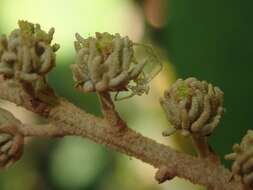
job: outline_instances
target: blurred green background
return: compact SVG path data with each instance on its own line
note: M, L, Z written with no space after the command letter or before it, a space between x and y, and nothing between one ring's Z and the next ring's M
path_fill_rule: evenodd
M57 54L57 66L50 75L49 81L58 94L66 98L80 107L96 115L100 115L98 100L94 94L83 94L74 90L69 65L74 63L74 51L73 44L75 31L86 37L98 32L118 33L129 36L134 42L148 43L154 45L164 64L164 70L151 84L152 89L149 95L144 97L135 97L116 104L123 118L128 121L130 126L145 135L182 151L194 153L189 139L184 139L177 135L167 138L162 137L161 133L168 125L164 115L159 105L158 100L164 89L168 88L174 80L180 77L184 78L192 76L209 81L218 86L225 92L225 102L226 112L221 124L210 139L210 143L213 147L222 157L231 151L232 144L239 141L248 129L252 128L251 123L253 88L250 84L253 80L253 67L252 63L253 47L252 0L229 0L214 0L210 1L192 0L87 0L0 0L0 33L8 33L16 27L18 19L24 19L36 23L40 23L43 29L48 29L53 26L56 30L54 42L61 43L61 48ZM54 140L46 139L29 139L27 143L24 157L17 164L5 171L0 171L0 190L112 190L116 189L127 190L131 189L146 190L179 190L183 189L192 190L204 189L188 182L177 178L161 185L157 184L153 178L155 171L152 167L137 160L112 151L85 139L66 137L67 138ZM22 120L27 123L44 123L41 119L34 115L5 102L1 102L2 106L12 111ZM223 160L227 167L231 165Z

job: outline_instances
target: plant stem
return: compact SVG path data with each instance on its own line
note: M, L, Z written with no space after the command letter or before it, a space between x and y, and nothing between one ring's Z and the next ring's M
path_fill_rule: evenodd
M122 120L115 108L115 106L111 97L109 93L110 92L98 92L98 95L100 102L102 112L105 119L105 120L109 122L110 126L118 127L120 129L125 128L126 126L125 122Z
M109 127L111 123L107 122L103 119L96 117L93 115L89 114L75 106L63 98L58 98L57 105L45 105L45 103L37 101L27 93L18 82L11 80L6 80L0 81L0 98L17 104L48 119L50 125L33 127L24 125L20 125L19 132L25 136L50 137L56 137L68 135L80 136L84 138L88 138L100 144L102 144L112 149L143 161L150 164L156 168L165 167L172 175L189 180L193 183L203 185L209 190L246 190L246 189L242 182L234 179L231 179L232 173L219 164L215 164L207 159L200 159L184 153L181 153L169 147L159 143L138 133L127 127L123 130L113 130ZM248 188L247 190L252 190L252 188Z
M192 135L192 137L193 143L195 147L197 150L198 154L201 159L205 159L206 158L213 162L214 163L220 163L220 160L218 156L212 149L208 143L208 141L207 137L198 136L196 135Z

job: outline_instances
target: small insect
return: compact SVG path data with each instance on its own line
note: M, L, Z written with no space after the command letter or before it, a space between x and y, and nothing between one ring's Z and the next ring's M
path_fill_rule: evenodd
M150 89L148 85L153 78L162 70L162 63L158 57L155 53L154 48L153 50L152 46L146 45L145 44L133 43L134 46L139 46L145 50L147 58L143 61L143 66L140 72L138 68L136 68L136 73L138 73L138 74L134 80L133 78L135 85L128 84L127 87L127 89L131 91L131 94L127 96L119 97L118 98L119 92L116 93L114 98L116 101L130 98L136 95L140 96L145 93L146 94L148 94L149 90ZM152 68L147 71L145 71L145 67L148 66ZM135 59L135 63L138 64L136 60Z

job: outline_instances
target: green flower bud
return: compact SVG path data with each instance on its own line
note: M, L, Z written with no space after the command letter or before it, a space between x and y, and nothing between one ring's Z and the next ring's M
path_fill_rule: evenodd
M169 90L165 91L164 96L160 101L161 105L166 113L168 119L175 129L180 130L184 134L194 133L196 135L203 136L207 136L211 134L214 129L218 126L220 119L224 111L223 104L223 92L217 87L213 87L212 84L209 84L205 81L199 81L194 78L189 78L185 80L180 79L175 82ZM175 130L171 130L163 133L169 135Z

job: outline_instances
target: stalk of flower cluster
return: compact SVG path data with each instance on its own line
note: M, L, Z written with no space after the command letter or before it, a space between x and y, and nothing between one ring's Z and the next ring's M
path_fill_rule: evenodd
M205 158L211 156L210 158L217 162L218 157L216 160L214 153L208 144L207 137L211 135L213 131L218 125L220 120L223 113L223 92L217 87L213 87L212 84L209 84L205 81L200 81L194 78L189 78L185 80L179 79L173 84L169 90L165 91L164 96L160 101L169 121L173 126L174 130L169 129L163 133L166 136L170 135L178 129L182 135L191 135L195 146L198 152L200 157Z

